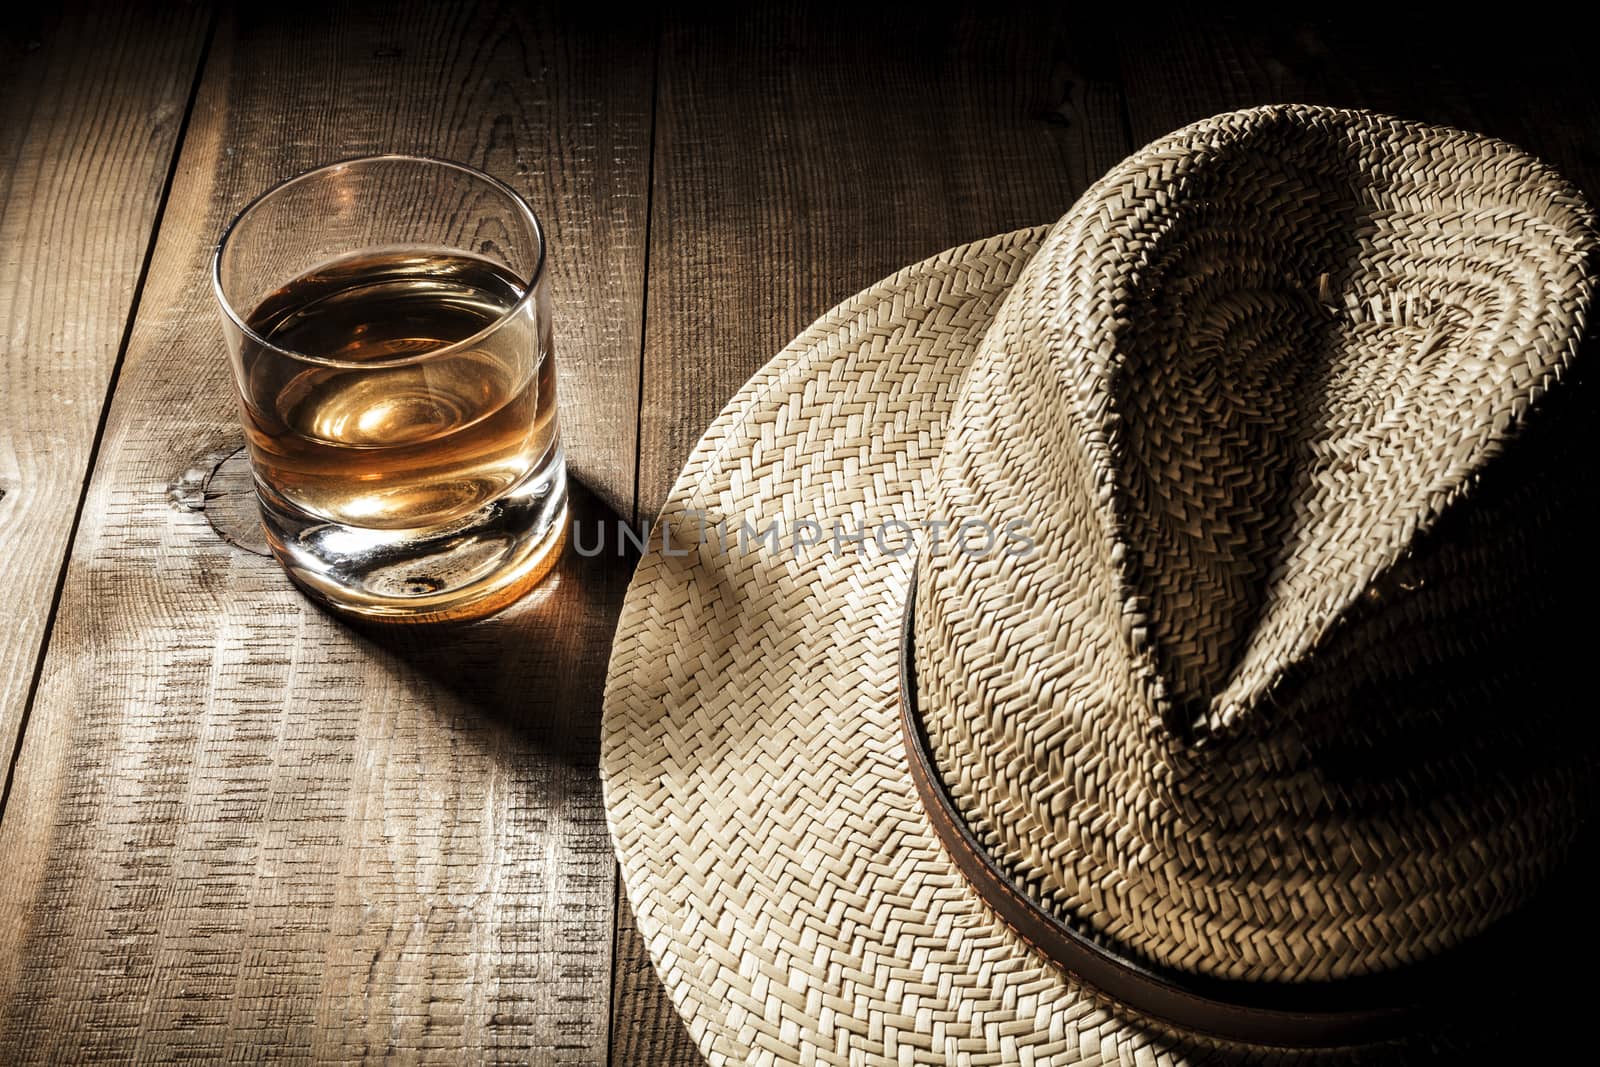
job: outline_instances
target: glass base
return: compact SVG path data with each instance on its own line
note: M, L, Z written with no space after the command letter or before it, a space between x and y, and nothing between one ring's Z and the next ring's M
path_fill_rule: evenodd
M563 456L559 450L530 477L494 502L468 516L444 526L382 531L338 524L302 512L257 482L257 492L269 546L292 580L312 597L337 612L376 621L399 623L428 623L482 618L509 606L539 583L557 561L567 538L567 496Z

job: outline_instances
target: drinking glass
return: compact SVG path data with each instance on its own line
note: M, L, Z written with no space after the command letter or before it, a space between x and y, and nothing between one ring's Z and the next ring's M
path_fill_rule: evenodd
M289 576L311 595L340 612L388 621L435 621L479 617L506 606L539 582L559 554L567 527L565 473L558 426L545 241L529 204L503 182L461 164L413 156L383 155L340 162L305 173L262 194L233 220L217 245L213 271L266 538Z

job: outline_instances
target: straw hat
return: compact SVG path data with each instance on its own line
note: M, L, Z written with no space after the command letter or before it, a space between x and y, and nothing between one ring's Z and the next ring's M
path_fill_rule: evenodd
M1146 1063L1364 1053L1378 1058L1498 1039L1523 960L1548 906L1525 907L1560 874L1594 805L1595 738L1561 686L1584 651L1560 610L1574 596L1590 501L1573 486L1591 395L1577 382L1597 233L1580 195L1539 162L1499 140L1365 113L1290 106L1231 113L1177 131L1114 168L1060 222L958 247L898 273L827 313L744 386L696 448L667 502L622 613L606 691L602 760L607 808L625 885L655 965L696 1042L713 1063ZM1462 1023L1434 1002L1492 993L1500 1009Z

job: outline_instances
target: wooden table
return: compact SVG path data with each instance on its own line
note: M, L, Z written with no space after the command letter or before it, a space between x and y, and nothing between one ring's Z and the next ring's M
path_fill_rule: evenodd
M1365 106L1481 129L1520 142L1600 192L1600 98L1585 44L1553 27L1285 23L1174 23L1110 5L1095 24L1056 5L817 19L786 11L640 22L590 2L553 10L395 3L250 12L198 3L140 15L110 4L7 17L0 68L0 360L0 539L10 591L0 606L0 747L7 757L0 835L0 1062L434 1061L651 1064L695 1063L620 897L596 773L601 685L629 562L570 556L538 595L496 620L446 635L359 633L307 605L260 552L239 478L239 433L205 266L222 224L249 198L288 175L334 158L392 149L455 157L504 178L526 194L549 226L565 436L582 516L651 517L701 430L748 375L821 311L889 272L951 245L1059 216L1086 184L1135 146L1190 120L1247 103L1308 100Z

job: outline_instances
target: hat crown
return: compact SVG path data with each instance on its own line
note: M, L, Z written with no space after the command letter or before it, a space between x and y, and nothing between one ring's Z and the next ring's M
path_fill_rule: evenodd
M1572 379L1592 289L1593 225L1581 198L1542 165L1502 141L1363 113L1298 107L1235 112L1189 127L1139 152L1095 185L1053 231L991 326L957 404L930 498L931 516L1027 525L1032 551L972 554L957 538L927 549L920 562L915 638L921 715L947 787L999 864L1041 904L1162 964L1225 977L1299 981L1381 971L1450 947L1516 906L1560 859L1583 801L1588 750L1537 714L1507 725L1497 706L1527 678L1528 663L1472 663L1490 638L1512 647L1562 593L1548 553L1570 519L1558 455L1576 447L1569 408L1588 400Z

